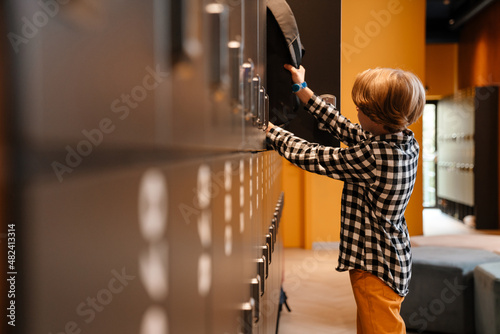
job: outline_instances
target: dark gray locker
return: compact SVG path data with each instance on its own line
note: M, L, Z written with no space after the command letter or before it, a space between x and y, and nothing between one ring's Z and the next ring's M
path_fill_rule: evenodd
M257 31L264 32L266 19L265 1L261 0L250 0L243 2L244 6L244 38L245 42L243 54L244 61L251 59L255 66L257 74L261 76L264 83L266 78L264 77L265 73L265 34L255 33Z
M265 245L265 237L262 233L262 217L263 213L258 190L258 186L261 175L259 169L258 170L259 159L262 153L256 153L251 155L248 161L249 175L249 186L248 190L249 198L249 226L248 231L251 241L251 259L259 259L262 255L262 251L260 247ZM263 323L261 308L262 297L258 294L250 293L250 297L253 298L255 303L253 329L254 333L262 333ZM257 270L257 266L250 266L250 276L246 279L256 279L258 274ZM262 284L261 282L257 282L257 284ZM258 278L262 281L261 277Z
M28 208L24 217L23 252L23 277L37 277L24 283L25 297L38 302L28 303L19 319L28 319L20 329L24 334L36 331L57 332L70 328L88 329L95 333L113 332L134 333L148 326L163 326L173 333L200 333L238 330L242 324L241 305L251 299L250 280L261 274L266 292L258 298L261 309L260 319L253 331L267 333L276 323L281 264L279 248L275 243L267 278L260 272L256 260L262 258L265 242L274 243L265 237L272 220L271 209L277 204L275 199L263 200L266 191L277 193L276 185L265 182L263 166L270 167L274 152L263 153L225 156L204 160L187 160L167 163L153 168L140 167L117 170L108 169L69 178L61 183L41 175L30 180L24 192L23 207ZM252 167L252 195L250 195L250 160ZM250 202L255 206L250 219ZM268 184L265 191L262 184Z
M215 221L212 212L214 204L214 191L212 178L214 172L210 161L206 160L200 163L186 162L165 168L169 186L173 190L169 199L169 218L171 222L169 226L170 266L170 280L168 302L170 333L210 333L210 328L211 321L209 316L210 302L213 297L214 275L216 264L213 254L213 250L216 245L213 232Z
M31 302L21 303L27 307L20 315L20 334L40 331L57 333L68 328L78 328L96 333L120 332L125 333L138 333L149 326L161 326L171 333L203 333L211 331L210 327L217 318L212 312L221 308L233 317L232 328L236 328L245 289L241 277L244 270L230 271L228 276L223 279L221 267L228 263L219 257L220 251L226 251L226 243L219 240L218 213L214 206L220 204L214 191L217 162L188 160L178 163L169 163L159 167L103 171L69 179L63 183L34 180L26 189L23 206L29 209L23 222L25 226L23 237L23 277L36 277L24 283L25 295ZM244 244L238 242L243 238L236 233L232 250L231 265L243 267L245 262L241 261ZM229 304L224 304L216 295L223 287L219 284L230 281L225 295L231 299ZM236 230L236 221L230 223Z
M279 171L281 165L281 161L277 153L269 151L261 153L253 154L249 162L250 166L251 184L251 200L249 204L252 208L252 215L251 220L252 226L252 239L256 249L253 253L254 258L261 258L264 253L263 246L268 247L267 253L267 273L264 284L265 288L259 303L259 320L254 329L261 333L267 333L274 332L276 327L277 313L279 302L279 295L281 284L281 258L282 254L279 239L276 234L277 230L275 224L272 228L275 208L281 192L281 180L272 182L272 176L270 172L272 164L276 164L275 171Z
M282 245L280 241L278 223L274 216L281 192L281 178L277 181L271 172L281 166L281 158L275 152L269 151L262 154L263 177L262 180L262 190L261 194L264 202L264 214L262 226L264 233L272 235L271 241L272 261L269 267L268 278L266 282L266 291L263 297L261 310L263 314L265 333L275 332L281 287L282 263Z
M251 259L244 250L252 246L245 237L245 231L241 228L240 215L244 213L244 206L241 205L240 176L244 178L244 166L240 167L248 155L236 155L218 157L211 161L213 198L212 215L213 243L212 253L213 263L213 286L208 316L211 320L211 329L213 333L238 333L242 323L240 305L249 300L248 291L248 283L244 275L244 268L253 266Z
M163 52L158 58L155 54L155 47L167 48L165 39L160 46L155 40L157 31L163 27L154 14L164 9L153 1L138 2L134 0L97 2L88 0L73 2L52 1L44 4L34 1L9 1L12 17L25 19L12 19L10 27L15 65L16 102L19 109L19 130L27 144L32 147L65 150L67 145L76 150L83 141L91 142L93 150L104 147L137 147L150 146L157 142L157 126L163 123L160 130L169 132L168 114L171 108L156 108L155 96L164 96L168 102L170 74L167 55Z
M95 333L232 333L247 332L243 310L252 304L251 315L256 320L256 307L268 303L270 311L261 312L259 321L251 325L254 333L270 333L275 325L278 302L270 297L269 287L277 288L278 251L270 252L275 240L267 235L279 193L277 175L269 171L279 158L275 152L263 152L265 137L262 127L265 104L265 1L153 1L113 0L102 3L90 0L72 1L9 1L10 31L31 36L14 48L15 116L17 134L13 149L14 183L12 201L19 242L19 286L16 333L90 332ZM252 65L245 78L243 63Z
M16 103L19 110L17 124L22 141L30 147L55 151L77 151L82 156L107 154L107 149L126 151L141 149L182 150L256 150L264 148L264 133L243 118L242 98L232 102L231 91L240 88L239 73L244 48L255 50L256 46L239 41L239 55L236 66L229 67L230 42L238 38L236 22L229 27L229 21L233 16L243 24L241 12L235 6L215 1L211 3L199 0L179 1L110 1L98 4L89 0L65 3L52 2L43 6L35 0L26 2L8 2L13 17L25 18L21 20L12 19L9 29L15 67ZM253 29L252 35L263 35L263 31Z
M59 333L67 330L97 333L119 332L124 333L137 333L141 325L143 314L152 303L142 282L138 258L150 247L142 235L139 219L138 200L142 168L124 170L111 170L69 179L62 183L37 177L30 180L23 193L22 211L22 221L18 221L19 235L20 290L17 333ZM167 222L161 221L157 241L161 245L159 255L161 265L157 269L160 286L167 283L168 244L165 237ZM161 312L161 316L167 317L165 301L159 301L155 304Z
M243 109L244 97L240 73L241 63L246 62L245 49L254 50L255 46L241 36L244 22L252 20L255 12L242 11L241 4L218 2L205 2L198 0L190 0L174 6L176 10L171 16L179 18L178 26L183 35L177 36L172 35L173 44L181 46L174 49L172 69L173 77L173 111L172 118L175 125L173 129L173 142L183 142L187 148L201 147L246 150L264 149L264 134L245 118ZM257 29L253 29L249 32L255 36L264 34Z

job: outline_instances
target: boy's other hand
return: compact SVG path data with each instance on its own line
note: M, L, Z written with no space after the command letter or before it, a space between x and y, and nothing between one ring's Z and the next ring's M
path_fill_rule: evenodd
M298 69L293 66L289 64L286 64L285 63L284 68L291 72L292 77L292 81L295 83L300 84L305 81L305 68L301 65Z
M267 134L271 129L272 128L276 126L272 123L270 122L268 122L268 126L265 131L266 133Z

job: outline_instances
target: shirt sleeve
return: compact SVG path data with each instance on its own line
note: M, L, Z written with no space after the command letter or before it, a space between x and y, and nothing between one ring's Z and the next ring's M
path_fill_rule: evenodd
M369 185L374 183L377 177L377 164L370 145L364 142L347 148L330 147L308 142L279 127L274 127L267 133L267 141L281 155L293 164L305 170L336 179L359 184Z
M349 119L341 115L339 111L334 109L330 104L328 104L318 96L313 95L305 107L311 114L315 116L317 120L333 134L345 144L349 146L360 142L367 139L370 136L368 132L364 131L359 124L352 123Z

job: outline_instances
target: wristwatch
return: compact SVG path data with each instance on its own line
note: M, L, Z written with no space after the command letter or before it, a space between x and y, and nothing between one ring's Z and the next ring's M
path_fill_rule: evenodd
M295 93L296 93L302 89L307 87L307 83L305 81L300 84L299 84L296 83L292 85L292 92Z

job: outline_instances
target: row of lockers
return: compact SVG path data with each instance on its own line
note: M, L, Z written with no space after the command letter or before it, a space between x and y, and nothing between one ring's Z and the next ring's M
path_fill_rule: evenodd
M465 205L470 207L474 207L474 174L454 167L463 165L474 166L475 143L473 138L475 122L474 99L474 93L471 89L467 91L462 91L453 96L439 101L437 109L437 138L438 160L437 181L438 197L444 199ZM456 140L461 133L471 134L470 140Z
M275 333L282 274L282 243L278 232L283 200L281 189L281 158L273 152L239 154L159 165L105 170L79 177L73 177L62 183L33 178L26 188L23 197L23 224L17 226L22 257L21 281L18 287L17 333L66 333L70 327L73 332L111 333Z
M486 86L462 90L453 95L440 100L437 107L437 148L438 152L437 171L437 195L440 208L445 212L462 220L467 215L475 215L476 229L499 229L499 220L498 201L499 197L498 130L498 86Z
M276 153L264 151L269 98L266 90L265 35L266 11L265 0L227 1L185 0L21 1L8 0L5 6L9 46L3 50L10 54L10 67L13 132L11 209L17 236L16 327L7 327L15 333L130 333L151 334L184 333L275 333L282 272L282 242L278 231L284 197L281 191L281 159Z
M7 5L9 51L13 62L14 98L18 113L15 117L20 140L30 147L52 151L77 152L84 155L108 149L127 151L131 149L256 150L265 148L263 131L268 99L265 88L265 34L266 8L264 0L233 1L171 0L49 1L18 1L8 0Z

